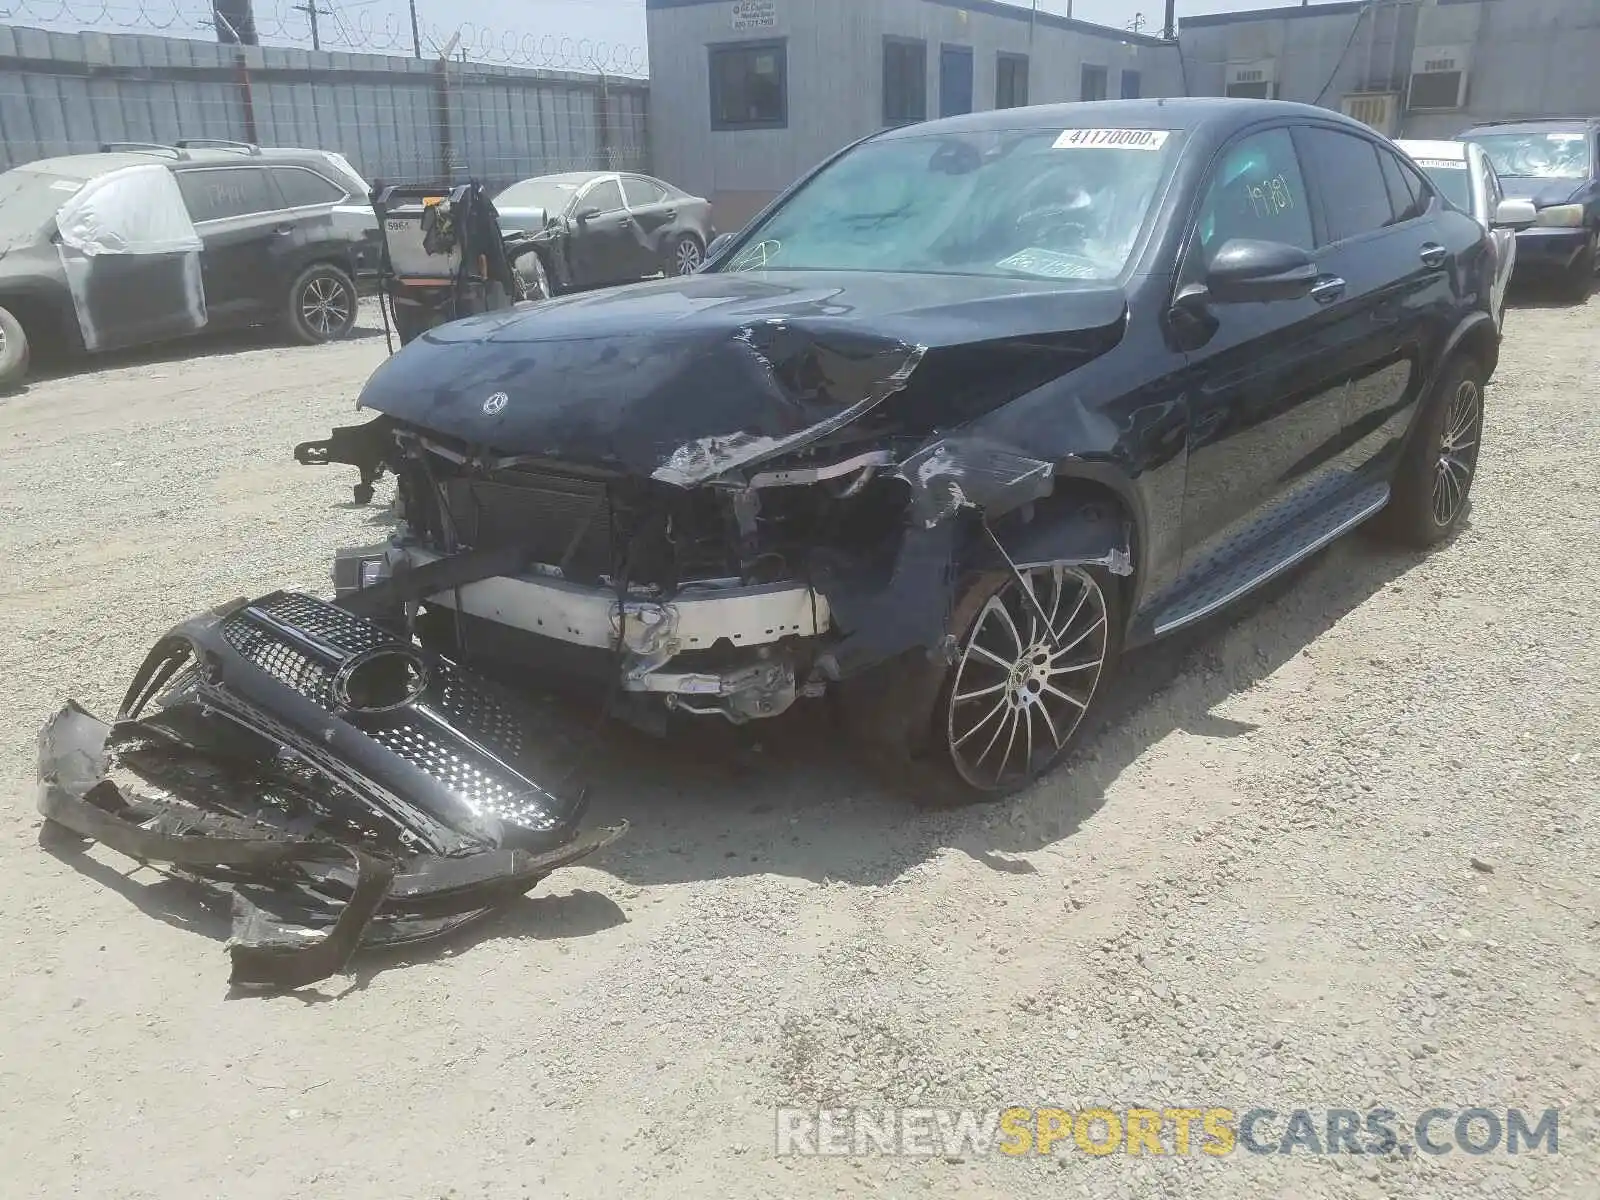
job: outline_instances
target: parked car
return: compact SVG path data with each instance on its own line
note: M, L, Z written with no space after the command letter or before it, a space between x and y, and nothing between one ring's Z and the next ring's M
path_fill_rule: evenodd
M1509 197L1532 200L1536 211L1534 224L1517 232L1518 260L1525 272L1556 278L1570 297L1581 302L1589 297L1600 262L1600 117L1566 119L1544 119L1477 125L1458 136L1463 140L1477 144L1487 152Z
M1061 761L1125 649L1194 625L1369 520L1395 541L1426 548L1462 525L1478 458L1484 391L1500 355L1491 297L1497 259L1489 236L1383 137L1327 109L1270 101L1200 98L1095 102L983 112L880 132L836 154L715 251L700 272L454 323L426 333L376 371L358 402L377 418L336 432L334 460L395 471L401 530L387 547L345 552L334 575L349 610L401 621L415 600L423 645L523 676L594 670L640 712L673 710L743 721L781 714L803 696L834 693L852 729L926 781L945 775L965 793L1009 792Z
M707 247L715 236L710 203L652 177L633 173L579 172L532 178L512 185L493 198L505 231L536 234L537 252L518 261L530 295L549 296L563 292L636 281L660 274L683 275L699 269Z
M98 153L35 161L0 175L0 383L14 383L25 375L32 350L42 346L70 354L118 349L225 327L278 322L297 340L312 343L346 336L355 321L357 296L353 278L376 246L377 227L359 177L340 156L316 150L267 149L239 144L185 142L174 146L116 145Z
M1458 141L1399 140L1395 143L1410 156L1447 200L1473 217L1487 230L1497 259L1492 303L1497 324L1503 324L1505 295L1515 267L1517 252L1516 228L1527 228L1535 222L1535 211L1530 200L1507 199L1492 162L1485 151L1474 143Z

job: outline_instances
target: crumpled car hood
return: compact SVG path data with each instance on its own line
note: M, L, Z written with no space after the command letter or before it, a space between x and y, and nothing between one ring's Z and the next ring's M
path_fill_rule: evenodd
M481 448L657 477L685 485L785 452L872 414L876 429L886 434L920 437L982 415L1103 352L1120 340L1127 315L1122 291L1001 278L863 273L711 274L670 279L539 303L443 326L414 341L377 370L362 393L360 406Z

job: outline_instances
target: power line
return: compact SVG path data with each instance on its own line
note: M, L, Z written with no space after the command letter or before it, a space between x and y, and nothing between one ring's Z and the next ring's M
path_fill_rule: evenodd
M319 15L333 15L331 10L320 8L316 0L307 0L306 4L295 4L290 6L295 10L306 13L309 19L312 47L313 51L320 51L321 47L320 41L318 19Z

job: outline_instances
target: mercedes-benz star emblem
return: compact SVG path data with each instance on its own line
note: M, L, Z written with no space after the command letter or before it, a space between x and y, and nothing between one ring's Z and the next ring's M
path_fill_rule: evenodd
M482 407L486 415L493 416L501 412L509 404L509 396L504 392L496 392L485 400Z

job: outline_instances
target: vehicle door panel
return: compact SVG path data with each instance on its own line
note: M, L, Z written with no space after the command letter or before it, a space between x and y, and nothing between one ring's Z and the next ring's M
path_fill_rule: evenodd
M1492 163L1482 151L1472 147L1469 151L1469 162L1475 164L1475 185L1482 190L1483 200L1484 224L1488 229L1495 256L1495 280L1492 301L1493 313L1497 326L1502 325L1506 296L1515 264L1516 252L1515 234L1512 230L1495 224L1497 214L1504 197L1504 192Z
M1320 126L1307 126L1296 133L1311 176L1313 194L1323 199L1317 262L1324 277L1344 280L1343 290L1324 305L1331 350L1349 383L1345 395L1342 446L1334 465L1353 476L1384 470L1388 456L1396 452L1422 392L1439 321L1453 309L1451 275L1457 268L1458 240L1443 236L1439 226L1451 215L1433 202L1432 189L1401 160L1365 136Z
M624 177L624 196L639 233L638 252L635 262L636 278L652 275L661 269L670 248L669 243L680 229L678 208L666 196L661 186L643 178Z
M574 212L580 213L589 208L597 208L600 212L585 219L575 219L570 251L577 286L601 286L615 284L636 277L630 275L635 258L634 250L637 226L624 206L620 184L615 176L608 176L590 185L575 203Z
M1461 258L1482 240L1476 221L1437 203L1431 184L1399 157L1372 140L1316 127L1305 135L1314 144L1306 154L1320 190L1341 204L1317 263L1346 281L1346 290L1333 307L1350 378L1341 465L1351 472L1387 475L1427 383L1427 375L1452 327L1458 279L1473 266ZM1384 209L1375 194L1363 214L1362 194L1379 185L1387 190L1387 221L1380 223ZM1367 174L1366 155L1376 155L1377 173Z
M208 313L212 324L236 323L260 316L287 284L281 280L283 257L291 249L294 226L264 168L227 166L188 169L178 173L179 182L204 247L201 257Z
M280 205L287 214L292 233L273 242L273 270L278 286L274 294L284 294L305 265L314 261L330 259L340 260L353 267L360 250L359 231L339 210L354 199L341 185L308 168L292 165L278 165L269 169Z
M1209 305L1215 328L1206 344L1190 352L1193 379L1188 474L1184 502L1184 574L1200 573L1292 497L1320 461L1335 449L1342 425L1341 395L1346 381L1330 351L1325 316L1311 298ZM1207 190L1180 280L1184 284L1203 278L1207 255L1233 237L1278 241L1312 250L1313 233L1309 202L1288 129L1279 127L1253 133L1224 149Z
M151 166L88 182L66 201L59 211L49 253L60 263L85 350L101 351L160 341L195 333L206 325L198 236L188 216L178 185L165 166Z

